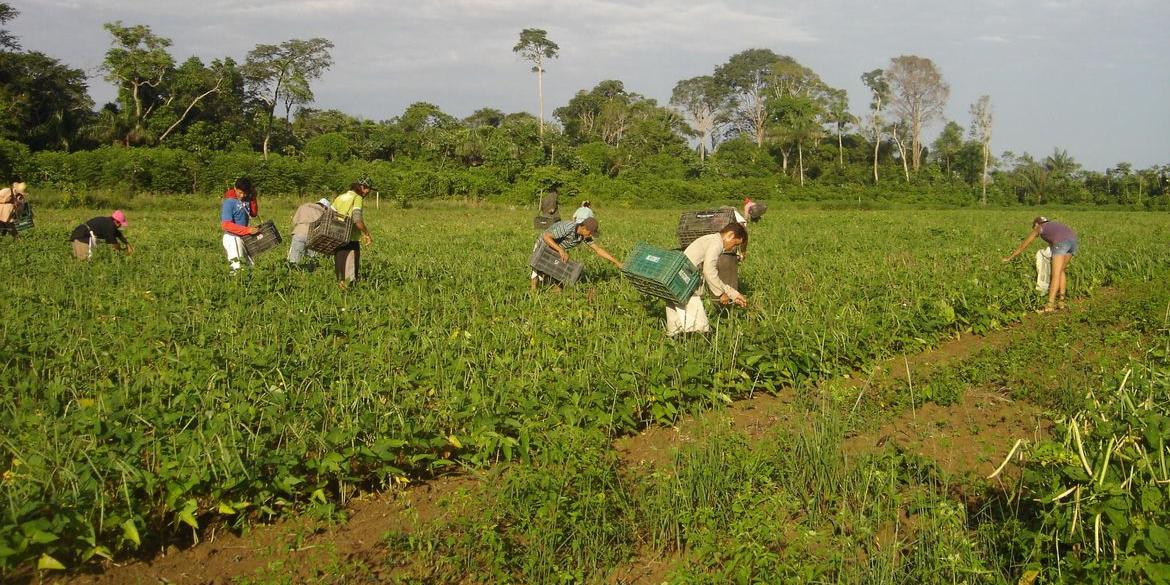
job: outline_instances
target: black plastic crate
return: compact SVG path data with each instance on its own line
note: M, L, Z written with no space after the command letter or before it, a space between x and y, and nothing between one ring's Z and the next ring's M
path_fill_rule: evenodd
M753 205L748 209L749 219L753 221L758 221L767 210L767 205L761 202L753 202Z
M351 217L329 209L324 211L320 217L310 225L310 230L307 245L308 249L324 254L332 254L340 247L350 242L353 228L353 222Z
M245 249L249 257L254 257L280 245L282 239L273 222L270 219L259 226L260 230L257 234L242 237Z
M533 221L534 229L538 230L543 231L547 229L552 226L555 222L554 218L545 216L537 215Z
M701 236L717 232L729 224L735 222L735 212L731 209L684 212L680 217L677 232L680 248L684 249Z
M572 285L577 283L583 271L583 264L570 260L566 262L561 260L557 252L542 241L538 241L529 261L529 266L539 273L546 275L563 285Z

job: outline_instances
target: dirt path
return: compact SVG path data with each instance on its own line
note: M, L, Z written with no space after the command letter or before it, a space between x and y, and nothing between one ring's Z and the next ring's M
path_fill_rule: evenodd
M477 476L465 474L440 478L401 489L367 495L348 503L346 523L328 523L301 516L255 527L242 535L222 533L209 536L203 543L185 550L170 549L154 558L107 566L101 573L61 575L51 581L101 585L131 583L224 584L240 580L288 582L378 582L386 578L386 553L380 542L388 531L412 533L416 528L457 512L445 500L458 493L473 493L483 485ZM946 473L987 475L999 462L994 455L1005 453L1016 438L1038 436L1046 431L1040 411L1026 404L1016 403L991 391L968 391L957 405L943 407L931 404L896 414L878 429L851 437L846 444L847 453L860 453L880 448L890 441L904 449L934 459ZM758 440L778 425L802 425L808 413L798 406L793 389L777 395L761 394L733 403L728 408L682 419L675 427L653 426L638 434L614 440L614 447L627 468L633 473L668 464L676 448L690 441L701 441L711 429L724 426ZM876 367L871 375L825 382L846 385L861 392L884 377L904 376L907 368L913 377L925 377L934 368L966 358L983 349L1009 345L1021 324L986 336L965 335L920 354L888 360ZM660 583L678 559L658 559L651 555L635 559L614 571L607 580L612 583ZM1023 326L1032 320L1056 318L1060 315L1029 316Z

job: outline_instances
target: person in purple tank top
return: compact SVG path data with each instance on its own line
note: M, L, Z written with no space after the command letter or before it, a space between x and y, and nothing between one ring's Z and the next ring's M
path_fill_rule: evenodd
M1042 215L1033 219L1032 230L1022 243L1008 257L1002 258L1005 263L1009 262L1025 250L1038 236L1050 245L1052 255L1050 284L1048 301L1042 312L1051 312L1064 306L1066 287L1066 269L1072 257L1078 250L1077 236L1073 230L1063 223L1052 221Z

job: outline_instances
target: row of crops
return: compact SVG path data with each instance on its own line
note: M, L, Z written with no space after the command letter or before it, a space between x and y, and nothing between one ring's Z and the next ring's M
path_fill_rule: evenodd
M0 570L30 563L67 566L161 543L190 541L210 525L244 523L438 472L456 462L473 465L528 458L541 451L540 437L564 428L599 430L611 437L757 391L793 386L860 367L883 355L918 350L957 330L995 330L1039 305L1027 262L1004 266L999 260L1027 232L1030 213L998 211L838 212L775 210L751 231L750 255L740 271L749 310L714 310L712 335L671 341L663 335L663 303L638 295L613 268L581 250L588 282L562 293L528 294L526 259L534 236L527 211L446 208L369 212L376 243L362 258L367 281L349 293L336 290L329 266L314 273L286 272L277 253L262 257L250 277L229 278L212 211L138 211L127 234L137 250L129 257L100 256L90 264L72 262L65 241L69 227L93 214L46 211L20 242L0 241L4 318L0 322ZM1086 295L1120 277L1147 278L1166 266L1161 241L1169 222L1162 215L1072 211L1062 218L1081 234L1082 251L1070 269L1072 295ZM602 211L603 245L620 258L640 240L670 247L678 211ZM290 209L277 209L278 226Z

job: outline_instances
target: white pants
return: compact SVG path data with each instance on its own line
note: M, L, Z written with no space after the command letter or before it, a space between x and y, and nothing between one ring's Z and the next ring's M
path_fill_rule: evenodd
M1051 257L1052 255L1050 247L1046 247L1039 250L1035 255L1037 273L1036 290L1042 293L1047 293L1050 285L1051 271Z
M709 331L709 323L700 295L692 295L685 306L669 301L666 304L666 331L668 336L673 336L679 333L699 332L704 333Z
M241 237L225 233L223 236L222 241L227 257L229 263L233 272L241 268L241 259L246 260L249 266L253 265L252 259L248 256Z

